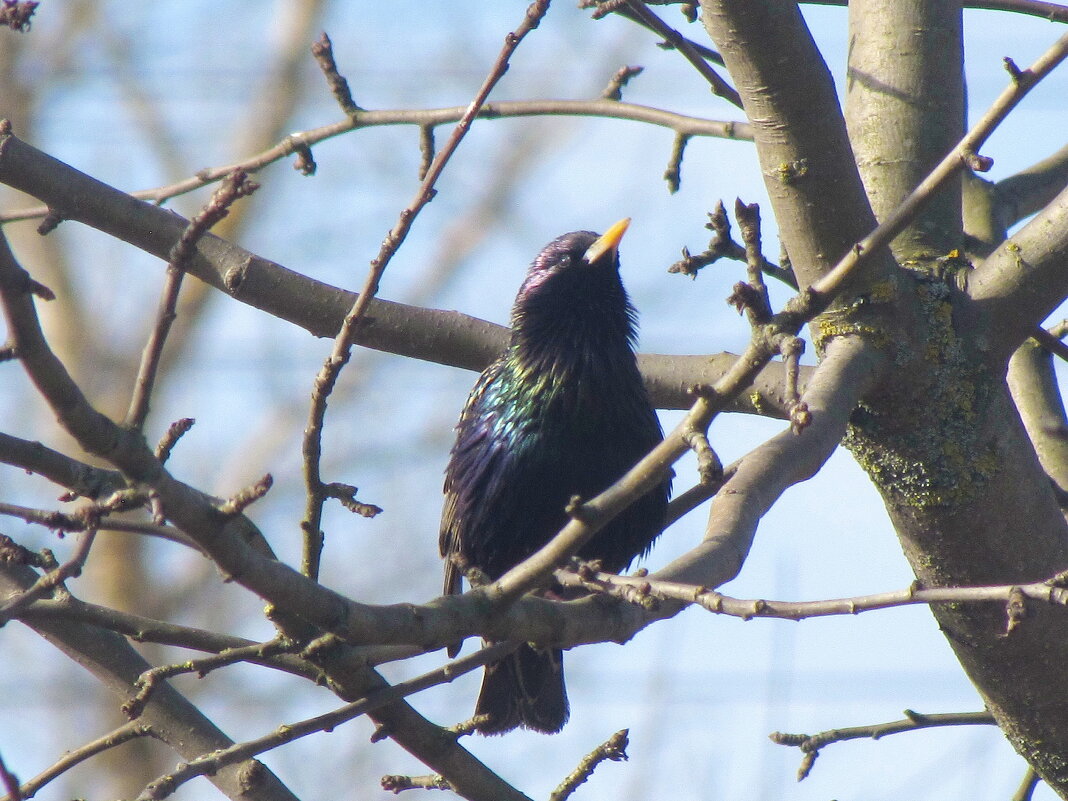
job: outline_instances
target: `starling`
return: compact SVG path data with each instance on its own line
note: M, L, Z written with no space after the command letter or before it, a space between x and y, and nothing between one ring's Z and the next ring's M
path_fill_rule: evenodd
M629 301L619 275L618 244L630 221L624 218L601 236L585 230L566 234L550 242L533 260L513 306L509 348L481 374L461 415L446 474L439 550L445 559L445 593L460 593L461 574L452 557L457 554L495 580L543 546L569 521L565 509L573 495L587 500L610 486L662 440L662 431L635 362L636 311ZM560 649L538 649L526 644L500 662L487 667L475 714L487 716L478 729L485 734L503 733L519 726L547 733L559 732L569 717ZM580 558L600 561L605 570L618 572L646 553L663 526L670 487L670 476L616 517L577 552Z

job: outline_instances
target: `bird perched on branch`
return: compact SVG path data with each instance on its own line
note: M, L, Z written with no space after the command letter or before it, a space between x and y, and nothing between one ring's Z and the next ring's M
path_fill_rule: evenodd
M460 593L461 575L455 556L495 580L543 546L569 521L565 509L574 495L589 500L615 482L662 439L662 431L639 374L635 358L636 314L619 277L618 244L630 222L625 218L601 236L585 230L566 234L550 242L532 262L513 306L511 341L506 351L481 374L462 413L446 474L440 549L445 560L445 593ZM479 731L499 734L519 726L547 733L559 732L569 717L560 649L538 649L526 644L500 662L487 667L475 714L486 715ZM578 551L579 558L600 560L604 570L619 572L647 550L663 526L670 485L670 477L631 504Z

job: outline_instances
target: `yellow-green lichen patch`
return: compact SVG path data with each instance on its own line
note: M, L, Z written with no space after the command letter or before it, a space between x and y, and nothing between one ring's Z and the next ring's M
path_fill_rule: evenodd
M807 159L803 158L795 161L779 163L773 171L773 175L784 185L790 185L796 182L805 176L808 172L808 166Z
M866 339L879 348L886 348L892 341L889 333L886 329L853 319L851 316L831 312L819 316L810 323L810 329L817 354L822 357L826 345L832 338L842 336L858 336Z
M855 415L844 442L887 499L909 507L953 506L973 501L999 469L994 442L986 437L981 422L995 379L985 373L981 361L968 355L971 349L959 337L954 326L952 286L913 262L905 273L914 276L914 297L918 300L917 330L909 331L911 346L899 348L899 355L909 359L900 372L901 380L868 399Z

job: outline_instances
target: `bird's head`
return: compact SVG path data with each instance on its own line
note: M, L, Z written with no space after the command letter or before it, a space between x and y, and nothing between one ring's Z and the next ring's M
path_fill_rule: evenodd
M630 222L630 218L625 218L612 225L602 236L587 230L572 232L556 238L542 249L531 264L517 297L517 307L547 295L567 295L582 294L586 291L597 291L597 284L618 282L618 245Z
M533 260L517 296L512 317L513 330L524 340L588 335L616 337L620 343L631 342L634 336L634 311L628 300L619 275L618 245L630 222L628 217L614 224L602 235L587 231L578 231L562 235L545 246Z

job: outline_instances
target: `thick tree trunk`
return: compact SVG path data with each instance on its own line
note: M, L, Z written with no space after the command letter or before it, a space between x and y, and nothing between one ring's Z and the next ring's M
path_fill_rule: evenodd
M882 260L824 322L814 324L818 339L844 333L862 335L892 356L892 371L855 412L847 443L881 492L909 562L923 586L1025 583L1040 580L1068 567L1068 529L1006 387L1005 370L1014 330L960 290L962 274L947 274L945 257L964 244L959 183L933 198L921 216L892 244L897 268L886 269ZM891 212L961 137L964 114L960 4L923 0L852 0L848 89L849 145L841 145L825 93L812 86L830 82L794 4L782 2L743 3L705 0L703 18L743 97L784 242L804 283L821 272L821 259L837 259L832 234L856 240L868 232L863 208L840 214L832 232L815 230L827 211L856 205L850 173L862 176L873 214L881 219ZM947 604L933 610L958 657L1012 743L1062 797L1068 797L1068 649L1068 619L1061 610L1035 608L1007 635L1007 611L997 607ZM799 95L820 111L820 125L804 125L794 102Z

